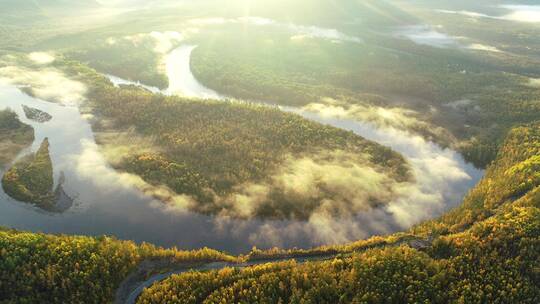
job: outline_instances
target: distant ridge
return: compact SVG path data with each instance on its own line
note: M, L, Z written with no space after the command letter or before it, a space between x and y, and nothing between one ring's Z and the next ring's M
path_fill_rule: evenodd
M88 10L100 8L101 6L96 0L79 0L75 1L65 0L0 0L0 25L9 26L7 27L33 24L37 22L58 16L74 14L83 10Z
M43 12L43 10L56 9L74 9L97 8L101 6L97 1L93 0L76 0L78 1L63 0L0 0L0 14L8 14L16 12L19 13L29 13L33 12L38 14Z

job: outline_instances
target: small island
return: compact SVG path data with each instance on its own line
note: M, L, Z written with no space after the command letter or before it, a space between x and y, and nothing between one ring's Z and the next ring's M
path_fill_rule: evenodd
M38 109L34 108L24 105L22 105L25 115L28 119L41 123L43 123L51 120L52 116L46 112L42 111Z
M34 131L32 127L21 122L15 112L9 109L0 111L0 165L4 166L8 164L25 148L31 145L34 140Z
M50 210L54 209L55 201L55 196L52 190L54 185L53 178L53 171L51 159L49 153L49 143L46 137L37 152L26 156L14 164L4 175L2 179L2 186L7 194L16 200L34 204L39 207L46 210Z

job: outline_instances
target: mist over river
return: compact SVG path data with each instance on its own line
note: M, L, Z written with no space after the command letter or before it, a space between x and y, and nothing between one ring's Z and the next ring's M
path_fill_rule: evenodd
M66 106L41 100L27 95L14 85L0 83L0 109L9 108L16 111L22 121L34 127L36 138L31 150L35 151L45 136L49 138L51 155L56 181L62 172L65 176L64 190L76 200L74 206L62 214L50 214L28 204L15 201L0 191L0 225L17 229L53 233L96 235L113 235L121 239L150 242L162 246L175 246L185 249L209 247L234 253L246 252L254 246L308 247L365 238L375 234L388 233L402 230L419 221L437 216L460 202L468 190L477 183L484 173L464 161L459 153L439 146L407 131L378 126L365 122L307 111L299 108L281 107L282 110L297 113L309 119L348 130L400 152L410 164L416 181L402 190L400 196L382 208L374 209L346 219L321 219L303 222L267 220L244 220L207 216L189 212L170 212L163 203L143 194L136 188L125 183L126 175L117 172L108 165L100 153L86 115L82 115L76 105ZM171 86L161 93L183 95L194 98L227 99L199 82L190 70L191 53L197 46L185 45L172 51L167 57L166 68ZM26 119L22 108L23 104L52 114L53 119L43 124ZM128 84L142 85L112 76L108 77L115 85ZM145 87L154 92L160 92L157 88Z

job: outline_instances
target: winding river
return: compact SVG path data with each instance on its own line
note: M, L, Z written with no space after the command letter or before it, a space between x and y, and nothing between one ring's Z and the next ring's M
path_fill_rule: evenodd
M407 131L390 128L381 128L369 123L348 119L325 116L298 108L280 107L285 111L297 113L309 119L352 131L366 138L390 147L404 155L410 163L416 179L414 187L403 189L402 195L383 209L375 209L347 219L301 222L266 220L236 220L202 215L185 211L179 212L168 210L164 205L125 182L129 177L114 170L108 165L98 150L87 115L82 115L76 106L63 106L28 96L12 85L0 84L0 108L9 107L18 113L22 121L33 126L36 132L36 139L33 145L21 154L36 150L45 136L49 138L51 155L56 180L63 172L65 177L64 188L67 194L75 199L74 207L61 214L51 214L12 199L0 190L0 225L18 229L51 233L94 235L113 235L121 239L150 242L162 246L174 246L187 249L209 247L233 253L247 252L253 246L308 247L364 238L374 234L389 233L404 229L419 221L436 216L459 203L468 190L479 181L483 172L466 163L457 152L439 146ZM224 99L221 95L198 82L190 69L191 54L195 47L186 45L173 50L167 58L167 70L170 80L170 88L161 93L184 95L190 97ZM35 122L25 118L22 104L50 113L54 119L43 123ZM140 84L109 76L113 84ZM158 92L157 88L145 86L149 91Z

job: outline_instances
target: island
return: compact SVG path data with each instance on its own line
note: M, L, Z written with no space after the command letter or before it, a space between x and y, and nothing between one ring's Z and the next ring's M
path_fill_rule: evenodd
M15 112L9 109L0 111L0 165L5 166L15 158L24 148L29 146L34 141L34 131L32 127L21 122Z
M42 111L38 109L34 108L24 105L22 105L25 115L28 119L41 123L47 122L51 120L52 116L46 112Z
M53 176L53 171L51 159L49 153L49 140L45 138L37 152L27 155L15 163L4 175L2 179L2 185L5 192L13 198L19 201L31 203L43 209L48 210L53 209L54 206L55 196L52 190L54 185Z

